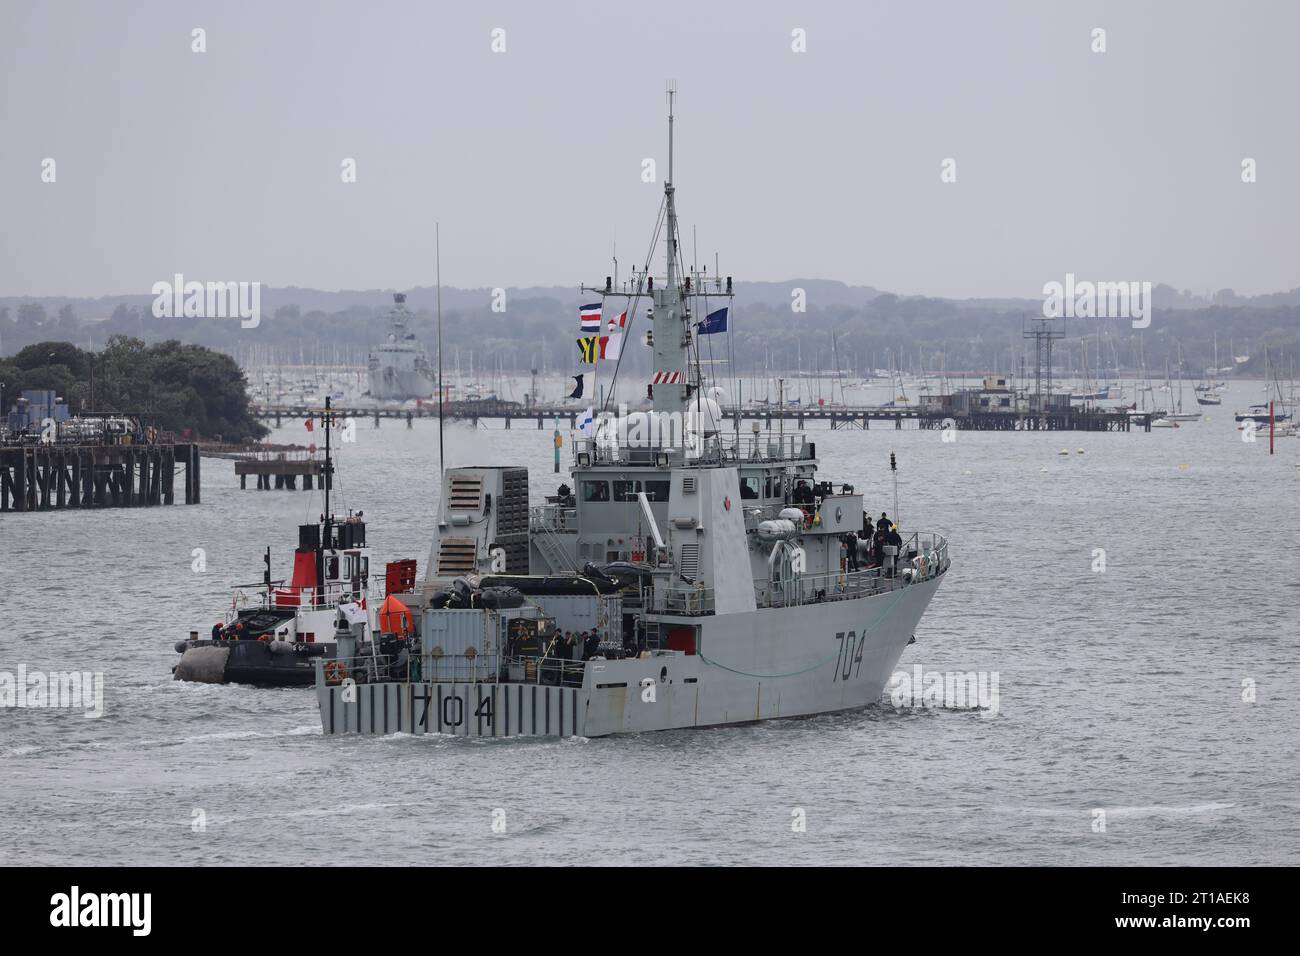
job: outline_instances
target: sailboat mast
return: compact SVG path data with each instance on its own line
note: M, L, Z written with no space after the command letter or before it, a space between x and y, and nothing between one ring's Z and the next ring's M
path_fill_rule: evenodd
M325 407L324 424L326 441L325 446L324 512L327 523L332 519L329 500L332 481L331 434L332 427L331 397L327 394L325 398Z

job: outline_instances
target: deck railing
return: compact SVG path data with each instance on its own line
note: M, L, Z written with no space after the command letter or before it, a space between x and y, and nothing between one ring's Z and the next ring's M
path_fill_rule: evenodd
M928 580L946 571L949 565L948 543L942 535L926 532L914 532L905 539L895 562L892 575L883 567L856 571L834 570L818 574L797 574L776 582L765 576L753 581L757 606L761 608L793 606L832 600L858 599L904 587L911 583ZM693 587L683 583L669 588L654 588L647 592L647 610L653 613L686 616L709 615L715 613L715 590L708 587Z
M277 589L292 591L286 582L273 582L270 595L262 584L239 586L233 587L234 596L226 614L228 623L238 617L238 611L257 608L275 610L332 610L342 603L355 603L364 598L368 608L377 608L386 596L381 579L371 576L366 586L355 589L350 582L331 582L324 585L320 589L300 590L284 595L278 602L274 594Z
M515 683L578 687L582 684L587 662L550 657L508 657L496 654L462 655L435 655L418 652L395 655L362 653L345 658L316 659L318 685L338 686L349 680L359 683L411 682L446 683L493 683L504 681Z
M530 526L536 532L546 531L554 533L576 532L578 529L577 512L576 508L555 504L548 504L538 507L530 507Z

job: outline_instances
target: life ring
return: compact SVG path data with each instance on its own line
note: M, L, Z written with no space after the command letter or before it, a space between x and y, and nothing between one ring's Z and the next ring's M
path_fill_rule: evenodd
M324 674L327 683L332 684L338 684L348 678L348 670L345 664L338 660L332 660L325 665Z

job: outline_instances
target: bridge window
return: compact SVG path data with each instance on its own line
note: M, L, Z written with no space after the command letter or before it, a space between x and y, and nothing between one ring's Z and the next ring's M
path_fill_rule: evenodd
M669 480L648 480L644 482L644 489L649 500L659 502L664 502L669 500L671 484Z
M640 483L633 480L617 480L613 482L613 500L620 502L632 501L636 499L637 492L641 490Z
M755 500L759 498L762 480L756 476L747 476L740 479L740 495L743 500Z
M581 482L583 502L606 502L610 500L609 482L602 481L585 481Z

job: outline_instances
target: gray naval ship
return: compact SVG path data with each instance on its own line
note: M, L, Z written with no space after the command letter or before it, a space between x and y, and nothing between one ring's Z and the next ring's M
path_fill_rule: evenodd
M402 400L432 398L435 386L434 378L425 349L417 340L410 328L411 315L405 304L405 293L394 293L394 307L389 314L389 325L385 341L371 349L368 361L368 383L370 397L383 400Z
M733 281L687 272L680 260L672 165L672 111L669 107L669 168L660 215L667 255L662 277L643 270L619 289L610 278L589 293L616 299L617 309L648 302L653 360L650 412L601 417L593 432L573 443L572 485L530 507L527 469L520 467L457 467L443 472L440 515L423 582L406 600L410 615L391 615L372 637L338 624L338 657L316 663L316 690L325 734L443 734L486 737L604 735L731 724L853 710L876 703L949 566L947 541L937 533L901 533L873 568L869 548L848 534L864 528L863 495L820 478L815 446L804 434L726 432L715 393L706 397L693 316L731 299ZM853 571L846 548L858 547L864 567Z

